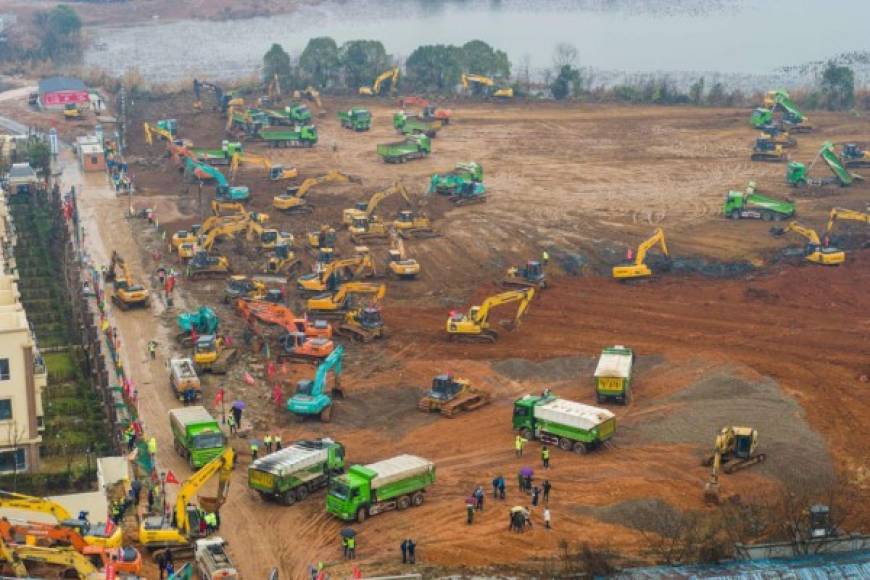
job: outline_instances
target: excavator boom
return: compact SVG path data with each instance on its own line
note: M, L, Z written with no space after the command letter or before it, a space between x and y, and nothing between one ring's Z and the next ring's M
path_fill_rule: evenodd
M826 236L830 234L837 220L849 220L858 221L870 224L870 214L842 208L832 208L829 217L825 231Z
M464 339L479 342L494 342L497 338L497 332L490 328L489 317L492 309L501 305L515 302L519 302L516 314L505 326L509 328L517 328L522 317L526 312L535 294L535 288L525 288L520 290L511 290L486 298L481 305L471 307L467 314L453 313L447 318L446 329L448 336L451 340Z
M634 261L629 264L614 267L612 271L613 277L617 279L629 279L650 276L652 273L651 269L645 264L648 251L658 244L661 248L662 252L665 257L669 257L669 253L662 228L657 228L653 235L638 246Z

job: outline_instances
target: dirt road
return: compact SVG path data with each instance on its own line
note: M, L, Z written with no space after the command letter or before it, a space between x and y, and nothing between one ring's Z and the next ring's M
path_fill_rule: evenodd
M432 159L395 167L378 164L372 146L395 137L387 123L389 106L373 104L378 126L368 135L345 134L335 127L334 111L320 124L321 144L312 151L266 152L309 176L337 167L363 177L363 186L329 186L310 195L317 209L309 219L273 214L276 222L298 235L328 220L335 223L341 210L400 176L421 192L427 173L470 158L483 162L492 199L486 205L453 210L431 199L429 207L446 236L408 245L427 272L422 280L405 285L390 281L385 313L392 337L384 343L350 347L343 381L349 393L332 424L299 423L268 401L271 386L251 356L224 379L206 378L206 405L219 385L247 402L259 434L280 430L285 439L329 435L346 444L351 462L367 463L407 451L435 460L439 476L424 505L410 513L386 513L359 526L359 562L365 572L397 570L398 544L407 537L417 538L421 563L456 570L469 566L511 565L554 556L560 540L587 542L632 554L640 548L638 524L625 515L635 503L655 499L675 509L703 509L701 487L708 472L698 464L720 426L752 422L770 458L766 466L724 479L722 492L750 497L786 486L823 487L836 476L848 481L865 500L855 512L855 529L870 521L867 509L870 404L862 395L870 369L870 295L870 250L854 250L839 269L780 263L751 274L721 279L668 274L647 285L620 285L604 277L555 274L554 287L540 294L518 331L503 332L497 346L461 346L446 343L441 334L448 309L480 303L504 265L549 247L560 263L585 262L591 275L618 258L627 239L635 242L659 223L669 230L675 254L702 260L771 260L784 243L766 236L766 224L735 224L714 214L725 190L754 177L762 184L779 182L784 166L750 166L744 149L751 138L742 112L673 108L468 106L436 141ZM612 447L584 457L554 451L552 470L542 473L536 443L521 460L512 453L511 402L516 396L550 387L563 397L592 403L591 362L604 345L629 344L640 356L632 404L614 409L621 429ZM246 442L236 440L240 455L221 530L243 575L262 578L273 565L298 578L309 563L323 560L336 574L350 571L342 562L337 535L343 524L324 514L322 495L289 508L264 503L246 489ZM166 412L176 404L166 383L165 357L172 353L173 315L156 304L151 312L116 313L147 425L157 431L162 465L186 478L187 466L172 452ZM86 180L80 199L92 255L105 261L113 248L130 257L138 276L148 276L165 244L143 221L124 219L126 204L99 183ZM143 193L135 205L156 207L171 227L198 220L195 196L184 193L179 174L161 159L162 145L149 150L131 134L134 173ZM451 420L419 414L415 403L434 374L452 371L495 393L494 403L474 413ZM535 530L521 536L507 532L507 506L528 502L513 485L518 469L527 464L553 482L553 531L542 530L539 510L534 510ZM178 117L182 134L205 146L220 141L220 120L205 113L196 118L159 101L142 118ZM509 482L507 504L489 504L471 527L465 525L463 498L501 473ZM230 309L215 302L221 283L180 283L176 312L205 302L216 306L231 335L241 328ZM812 143L836 134L847 140L864 126L833 114L813 118L825 134L802 137L801 157L811 158ZM245 169L239 180L254 190L253 209L267 209L270 197L283 188ZM801 199L799 211L818 224L833 199ZM838 206L866 202L866 185L837 195ZM155 335L161 344L158 362L147 361L145 343ZM299 366L288 371L285 393L311 369ZM258 379L250 387L238 379L246 369ZM257 266L231 254L241 270ZM388 215L400 205L392 199L381 210Z

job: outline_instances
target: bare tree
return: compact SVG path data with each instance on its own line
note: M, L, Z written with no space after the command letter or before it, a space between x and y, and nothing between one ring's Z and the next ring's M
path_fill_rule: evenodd
M517 75L518 80L521 82L527 95L530 92L531 88L530 67L531 69L531 56L529 53L525 53L521 57Z
M573 44L562 42L555 46L553 57L553 67L558 72L564 66L576 67L579 54L577 49Z
M25 435L24 428L18 428L17 421L13 420L8 424L7 439L8 444L3 447L6 449L11 449L13 458L12 462L13 482L13 491L17 491L17 484L18 466L17 455L21 441L25 439Z

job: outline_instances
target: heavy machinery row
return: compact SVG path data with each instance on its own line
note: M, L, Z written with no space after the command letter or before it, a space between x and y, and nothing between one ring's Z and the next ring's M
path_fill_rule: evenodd
M218 147L199 147L180 136L184 128L171 118L143 124L148 145L165 145L167 162L176 165L185 180L215 184L208 219L173 234L168 244L189 279L224 278L223 299L244 322L244 343L276 360L313 365L286 401L286 411L300 419L336 420L345 352L358 344L388 338L383 311L388 285L416 278L424 266L406 254L405 243L440 235L425 211L426 195L443 195L458 207L487 201L483 169L477 162L459 162L450 170L430 176L423 196L416 196L399 180L342 210L340 221L353 250L341 252L342 232L328 224L309 224L303 241L270 224L270 215L249 210L250 190L233 182L248 165L263 171L271 181L296 181L300 172L253 151L253 147L314 147L318 139L314 119L324 112L319 93L310 87L293 95L296 100L280 108L281 88L276 77L255 106L209 82L194 81L195 107L203 111L203 92L215 94L215 110L226 116L226 138ZM140 522L136 544L149 551L170 551L178 557L194 557L204 578L237 578L222 542L199 521L224 503L236 457L223 427L202 404L202 373L227 373L240 353L221 332L221 321L212 306L204 305L177 316L176 355L170 360L168 385L181 405L168 414L175 450L189 465L191 473L181 485L172 514L151 514ZM325 437L295 441L253 460L248 467L247 485L264 500L290 506L325 489L324 510L338 519L359 524L382 512L420 506L436 479L436 463L404 452L367 465L351 464L341 442ZM120 529L109 530L72 516L52 500L2 493L0 506L53 514L58 526L0 521L0 557L26 576L26 561L58 563L87 578L112 560L120 571L138 574L142 558L134 547L122 548ZM616 417L610 410L557 397L546 389L516 399L503 424L520 438L581 455L605 448L617 432ZM442 328L446 340L471 343L495 343L500 329L517 330L535 300L546 299L548 256L510 267L498 283L502 290L463 311L449 311ZM377 154L387 163L403 163L431 154L433 141L452 120L452 111L436 107L420 97L403 97L391 123L404 140L377 145ZM772 91L752 116L752 125L763 132L755 145L752 160L789 160L782 150L798 144L790 135L811 132L807 120L783 91ZM758 432L751 426L725 426L715 434L711 453L701 464L711 470L704 492L705 501L719 502L721 472L730 474L766 460L758 450ZM809 166L790 161L786 181L794 187L848 186L859 177L846 169L870 165L870 155L849 144L838 154L827 141ZM419 411L453 418L491 403L493 393L451 373L437 375L416 404ZM616 345L603 348L589 383L598 405L627 405L631 402L635 357L631 347ZM843 263L846 254L829 243L838 220L870 221L870 214L833 207L823 234L792 221L772 234L795 233L807 239L805 257L810 262L827 265ZM728 192L722 214L731 219L792 220L796 205L758 193L754 181L743 191ZM313 210L308 194L331 183L361 183L355 176L334 170L289 186L271 201L275 212L305 218ZM114 252L105 280L112 284L112 302L122 310L150 306L150 292L133 277L123 257ZM648 278L655 273L647 258L654 247L670 259L664 231L659 227L623 264L613 267L612 278L625 281ZM365 107L357 106L337 114L339 125L353 132L367 132L375 120ZM463 86L482 85L493 98L512 98L512 92L483 76L462 74ZM400 71L393 68L359 91L360 96L381 94L388 81L394 95ZM235 268L218 250L220 242L236 241L244 260ZM377 211L390 196L405 204L391 220ZM819 158L833 171L834 181L808 177ZM192 499L217 475L219 489L214 497L199 496L199 508ZM496 310L515 305L513 317L496 321ZM384 260L376 258L376 245L389 244ZM20 540L23 536L38 537L40 546L29 546ZM316 116L300 99L309 99L318 109Z

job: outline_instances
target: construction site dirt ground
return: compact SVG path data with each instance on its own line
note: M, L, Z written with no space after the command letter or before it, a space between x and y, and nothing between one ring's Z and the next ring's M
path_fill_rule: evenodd
M420 509L382 514L358 527L358 563L365 572L398 570L399 544L406 536L418 540L418 562L442 570L511 566L556 557L560 541L585 542L641 558L645 555L639 523L630 516L633 506L655 501L680 510L702 510L702 486L709 472L699 464L721 426L747 424L758 429L766 464L722 479L723 494L746 497L828 487L838 478L860 493L849 525L856 530L869 524L870 403L866 396L870 366L870 259L866 231L847 226L839 231L850 250L845 265L829 269L803 263L782 249L800 247L803 240L771 238L767 223L727 221L717 214L726 191L756 180L762 191L785 196L784 164L750 164L747 153L754 136L745 111L712 109L454 103L454 121L434 140L431 158L395 166L380 163L374 144L397 139L390 122L393 105L367 101L376 118L372 132L359 134L339 129L334 111L358 102L332 103L318 125L320 143L312 150L252 150L299 169L303 179L335 168L360 177L362 184L325 185L309 192L314 214L290 218L270 209L272 197L284 187L244 167L236 182L252 188L252 209L267 211L278 225L298 236L327 222L338 227L341 211L400 177L414 194L422 194L433 171L450 169L456 161L476 160L484 166L489 202L454 210L442 198L424 199L442 237L405 244L425 270L417 282L390 281L384 307L389 339L348 349L342 383L346 393L331 424L297 420L270 401L274 382L289 395L297 379L313 375L309 365L279 367L279 379L266 379L262 361L248 352L226 377L205 377L205 404L210 407L217 388L226 388L228 400L243 399L256 436L280 431L285 441L326 435L345 443L352 463L368 463L400 453L414 453L436 462L438 478ZM264 502L246 487L247 439L233 440L240 454L221 530L244 577L262 577L274 565L298 578L310 562L324 561L337 575L350 571L340 558L339 531L346 525L324 513L322 495L288 508ZM551 470L542 472L538 444L527 445L525 458L514 457L510 410L516 397L548 387L562 397L593 404L592 369L602 346L628 344L639 356L630 405L610 407L618 415L618 434L607 448L581 457L554 449ZM177 291L175 309L115 313L140 393L142 417L157 432L162 466L186 477L190 469L174 453L165 413L177 404L169 390L165 361L182 350L173 342L175 313L207 303L217 308L224 331L240 339L242 322L219 298L223 282L183 282ZM148 148L142 141L141 122L176 117L180 135L200 146L218 146L224 121L215 113L190 114L190 97L137 102L127 153L138 188L134 208L153 207L165 232L200 221L197 186L187 187L158 144ZM496 345L457 345L444 340L443 329L448 310L480 303L509 264L540 255L543 249L550 251L552 287L537 296L518 331L501 333ZM96 258L106 260L112 248L130 257L139 276L149 277L165 252L165 239L143 219L125 219L128 199L90 194L86 183L80 204ZM673 258L685 266L645 284L623 285L602 274L658 225L665 228ZM434 375L448 370L493 393L493 404L450 420L420 413L415 405ZM553 530L544 530L539 507L533 510L534 530L521 535L508 532L508 507L531 501L517 492L516 473L525 465L552 482ZM811 119L818 131L802 136L793 157L810 163L822 140L850 141L868 133L869 120L838 114L818 114ZM866 183L797 200L800 220L820 230L831 205L862 209L870 191ZM499 474L508 480L507 502L489 502L471 527L465 524L464 498ZM227 242L220 247L238 272L256 273L262 264L246 260ZM160 343L158 362L147 361L145 344L154 336ZM391 197L377 213L390 218L401 205ZM351 246L344 233L339 246L347 253ZM246 371L256 379L251 386L241 379Z

